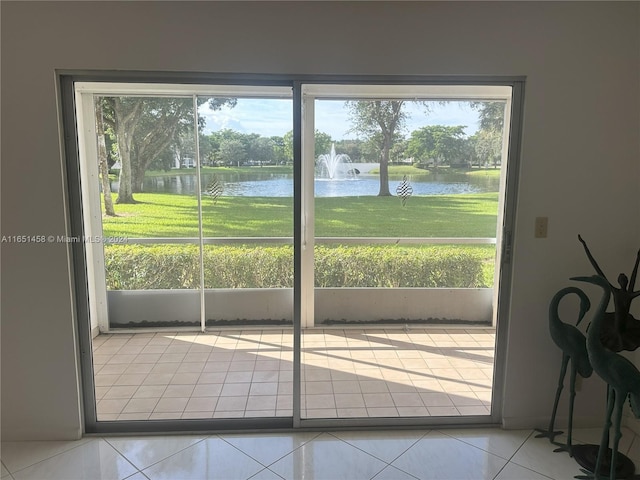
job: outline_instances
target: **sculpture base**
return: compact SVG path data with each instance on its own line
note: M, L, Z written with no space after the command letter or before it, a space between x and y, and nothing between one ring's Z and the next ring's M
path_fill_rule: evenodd
M595 472L595 468L599 447L598 445L586 444L588 445L573 445L572 449L573 457L580 466L591 472ZM635 472L635 464L627 457L618 451L617 457L616 474L616 479L631 479ZM600 474L608 478L610 469L611 449L609 448L601 462Z

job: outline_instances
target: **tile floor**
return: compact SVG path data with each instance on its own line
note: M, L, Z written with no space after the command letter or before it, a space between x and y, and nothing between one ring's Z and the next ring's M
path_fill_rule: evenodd
M93 340L98 420L126 420L292 416L292 329L214 330L203 334L174 332L100 335ZM489 415L490 411L495 335L494 329L481 328L339 329L305 329L302 339L302 418Z
M509 430L489 429L418 430L310 432L248 434L227 434L195 436L98 437L84 438L78 441L26 442L1 442L2 480L100 480L104 479L155 480L239 479L346 480L464 479L527 480L547 479L568 480L581 473L576 462L565 453L555 453L547 439L535 438L535 432L528 430ZM620 450L637 464L640 460L640 441L630 430L624 429ZM601 432L597 429L578 429L573 431L575 442L597 443Z

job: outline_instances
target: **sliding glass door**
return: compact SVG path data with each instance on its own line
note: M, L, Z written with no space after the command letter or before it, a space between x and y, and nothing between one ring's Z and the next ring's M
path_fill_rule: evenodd
M513 159L519 131L515 122L522 86L517 82L433 84L389 78L356 83L347 78L323 82L291 78L274 83L228 77L204 83L72 82L77 148L78 189L74 230L87 240L75 249L78 276L86 281L85 377L89 429L156 429L207 428L243 426L293 426L487 423L496 419L501 399L494 394L500 381L499 309L508 305L508 236L514 195L507 171L516 177Z
M302 353L302 417L310 419L353 418L370 419L412 417L487 417L491 414L495 343L495 316L494 293L499 290L497 273L501 260L495 245L503 232L501 226L511 104L511 87L456 85L316 85L303 86L303 162L308 166L305 187L307 237L314 241L303 250L314 267L314 276L303 279L304 299L313 306L313 314L303 318Z

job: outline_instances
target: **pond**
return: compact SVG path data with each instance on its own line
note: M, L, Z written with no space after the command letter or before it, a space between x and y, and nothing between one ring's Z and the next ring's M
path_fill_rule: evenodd
M216 175L221 183L223 196L241 196L274 197L293 196L293 178L291 174L250 173L244 174L222 172ZM468 176L460 173L448 174L438 173L409 179L414 195L470 194L499 191L499 178L492 176ZM343 179L339 180L315 179L315 197L364 196L377 195L379 190L379 176L370 174L361 174L355 179ZM192 195L196 193L197 179L195 174L180 174L176 175L150 176L144 178L143 191L150 193L166 193ZM207 172L201 175L202 192L206 190L207 185L213 180L215 174ZM393 195L397 187L402 181L402 177L390 176L389 189ZM118 181L111 181L112 192L118 192Z

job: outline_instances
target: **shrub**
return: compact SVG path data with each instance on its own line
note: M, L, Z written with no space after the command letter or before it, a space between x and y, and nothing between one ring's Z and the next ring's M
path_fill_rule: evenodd
M319 287L380 287L473 288L483 286L482 254L472 250L453 247L427 247L371 246L334 246L330 247L318 246L315 250L315 264L316 268L315 285Z
M472 288L488 286L486 264L492 251L485 248L476 248L448 246L412 247L398 246L338 246L315 246L315 286L320 287L415 287L438 288ZM104 249L108 289L115 290L198 288L200 279L199 268L199 251L196 245L111 245ZM252 245L208 246L204 250L205 288L291 288L293 284L293 247L289 245L275 246Z

